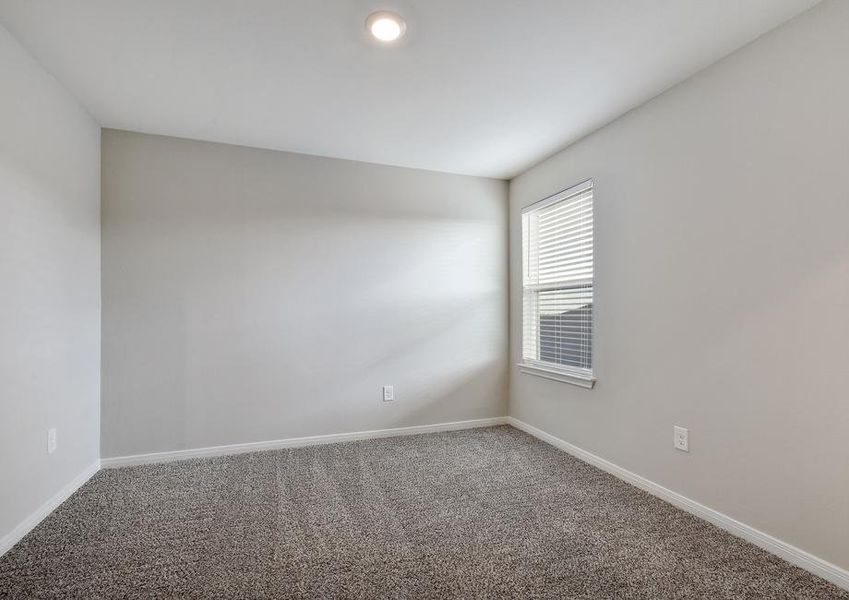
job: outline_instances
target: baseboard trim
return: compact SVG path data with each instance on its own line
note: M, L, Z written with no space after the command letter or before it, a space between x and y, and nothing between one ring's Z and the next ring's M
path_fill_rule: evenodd
M637 487L762 548L844 589L849 590L849 571L695 501L513 417L497 417L436 424L304 437L174 451L108 458L94 462L0 540L0 557L4 554L92 477L101 468L114 468L126 466L167 462L203 457L209 457L306 446L476 428L508 424L552 445Z
M0 557L9 550L68 498L100 470L100 461L98 460L87 467L71 481L64 486L55 494L14 528L11 532L0 539Z
M371 439L393 437L485 427L507 424L507 417L495 417L462 421L365 431L302 437L200 448L105 458L101 459L102 468L113 468L170 462L195 458L203 458L280 449Z
M844 589L849 591L849 571L798 548L673 491L535 427L513 417L507 417L508 424L556 447L579 459L613 475L685 511L711 523L738 537L746 540L763 549Z

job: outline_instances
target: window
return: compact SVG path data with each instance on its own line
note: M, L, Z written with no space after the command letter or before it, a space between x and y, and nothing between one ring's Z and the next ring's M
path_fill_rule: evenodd
M590 180L527 207L522 214L523 270L523 310L522 371L588 387L593 385L592 341L593 337L593 184Z

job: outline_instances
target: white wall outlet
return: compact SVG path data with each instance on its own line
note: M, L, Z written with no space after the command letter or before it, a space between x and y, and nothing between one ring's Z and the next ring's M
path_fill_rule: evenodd
M678 426L674 426L674 447L679 450L686 452L689 452L689 430L686 428Z
M47 450L48 454L52 454L56 450L57 446L57 435L56 428L49 428L47 431Z
M382 389L382 396L383 402L390 402L394 401L394 387L391 385L384 385Z

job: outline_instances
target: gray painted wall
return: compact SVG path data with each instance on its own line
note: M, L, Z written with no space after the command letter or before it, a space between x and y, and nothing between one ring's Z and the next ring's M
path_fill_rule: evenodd
M5 29L0 27L0 210L0 448L0 539L99 458L100 341L100 293L99 128L75 100L18 45ZM57 452L48 456L46 449L47 428L57 427Z
M103 384L102 451L104 457L506 415L507 297L507 185L499 181L108 130L103 131ZM381 384L395 384L396 402L387 405L381 401Z
M596 184L596 389L587 390L521 373L511 367L511 414L560 438L843 567L849 568L849 193L849 4L844 0L825 3L516 178L511 184L511 365L520 359L521 279L520 208L592 176ZM690 454L672 449L672 425L690 427Z

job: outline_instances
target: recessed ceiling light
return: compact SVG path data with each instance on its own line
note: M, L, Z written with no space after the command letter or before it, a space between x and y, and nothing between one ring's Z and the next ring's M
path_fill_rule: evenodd
M366 27L373 37L382 42L389 42L394 41L403 36L406 30L406 25L404 21L398 14L387 11L380 11L370 14L366 21Z

